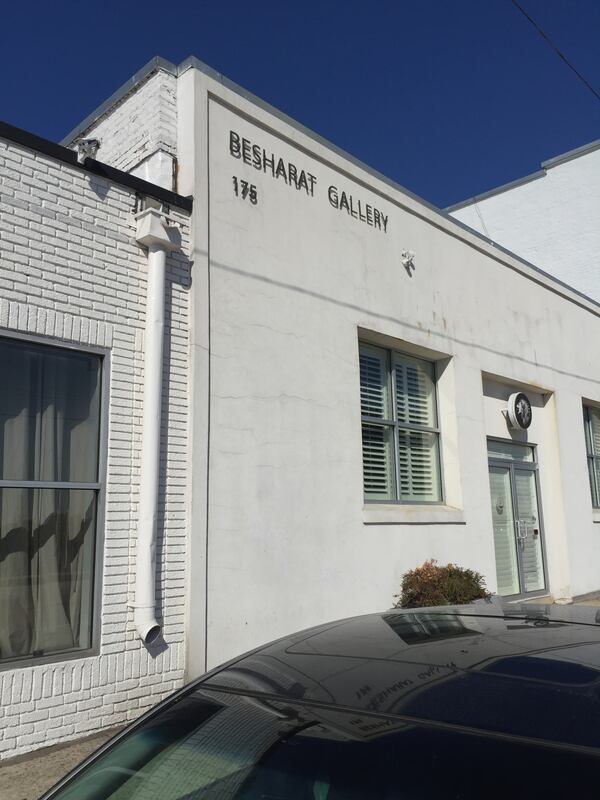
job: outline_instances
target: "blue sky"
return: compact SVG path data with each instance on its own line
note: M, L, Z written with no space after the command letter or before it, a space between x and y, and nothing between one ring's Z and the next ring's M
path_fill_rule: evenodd
M360 159L435 204L442 207L537 170L543 160L600 138L600 102L579 82L509 0L353 0L285 2L234 0L219 3L200 0L169 3L148 0L142 3L11 0L3 5L0 35L0 119L57 141L156 54L176 63L194 55ZM519 0L593 86L600 91L600 0Z

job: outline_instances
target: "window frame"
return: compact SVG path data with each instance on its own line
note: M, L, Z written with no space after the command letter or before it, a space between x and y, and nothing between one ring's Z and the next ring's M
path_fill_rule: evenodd
M598 473L594 467L596 462L600 463L600 453L594 453L593 441L591 429L591 425L590 412L595 411L600 417L600 408L585 402L583 408L584 425L586 448L586 456L592 506L593 510L600 510L600 486L597 477Z
M93 579L90 621L90 647L25 657L0 659L0 672L80 659L100 655L103 581L107 475L111 357L111 349L69 340L55 339L19 331L1 330L0 335L0 346L4 340L37 345L53 350L63 350L98 356L100 360L99 418L98 433L98 469L96 482L32 481L0 480L0 488L13 488L88 489L96 491L96 519L93 567Z
M363 348L375 350L385 354L387 379L387 386L392 414L396 413L396 383L393 379L393 355L400 359L419 362L431 368L431 376L434 388L433 407L436 426L423 426L410 423L399 422L395 419L387 419L363 415L361 410L361 438L364 423L393 431L394 450L393 467L394 471L393 480L396 498L379 499L367 498L364 491L364 457L363 461L363 503L370 505L420 506L428 507L445 505L445 493L443 475L442 437L440 423L439 393L437 388L438 380L437 362L399 349L374 343L359 337L359 360ZM435 500L401 499L398 442L398 430L414 431L433 434L436 438L437 446L437 466L439 486L439 498ZM359 398L360 396L360 377L359 373Z

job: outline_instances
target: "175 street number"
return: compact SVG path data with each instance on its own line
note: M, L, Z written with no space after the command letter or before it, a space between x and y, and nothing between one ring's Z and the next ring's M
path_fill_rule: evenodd
M235 176L233 176L233 180L234 194L242 199L247 199L254 205L256 205L258 201L258 195L256 186L243 179L239 179Z

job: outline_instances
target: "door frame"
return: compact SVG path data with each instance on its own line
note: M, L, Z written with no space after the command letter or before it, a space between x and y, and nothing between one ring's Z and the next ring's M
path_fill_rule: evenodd
M488 475L490 467L508 468L510 477L511 497L513 512L513 526L516 526L518 516L516 488L514 470L519 469L533 473L540 531L540 538L544 588L530 592L521 592L510 595L501 595L502 598L508 601L515 601L532 599L548 596L550 592L548 584L547 553L545 535L545 529L539 481L539 467L537 459L537 445L527 442L515 442L509 439L503 439L499 437L486 437L486 453L488 442L499 442L503 444L513 444L530 448L533 455L533 461L529 462L516 460L508 458L490 457L488 454ZM521 555L515 527L513 533L516 541L519 584L522 589L523 584Z

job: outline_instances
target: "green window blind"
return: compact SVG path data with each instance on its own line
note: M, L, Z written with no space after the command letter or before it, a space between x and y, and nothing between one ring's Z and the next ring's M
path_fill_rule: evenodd
M439 447L439 433L436 408L434 364L366 344L360 344L360 371L364 493L366 501L429 502L441 502L441 485Z
M584 420L586 435L586 440L589 478L592 501L593 508L600 508L600 409L594 407L584 406Z

